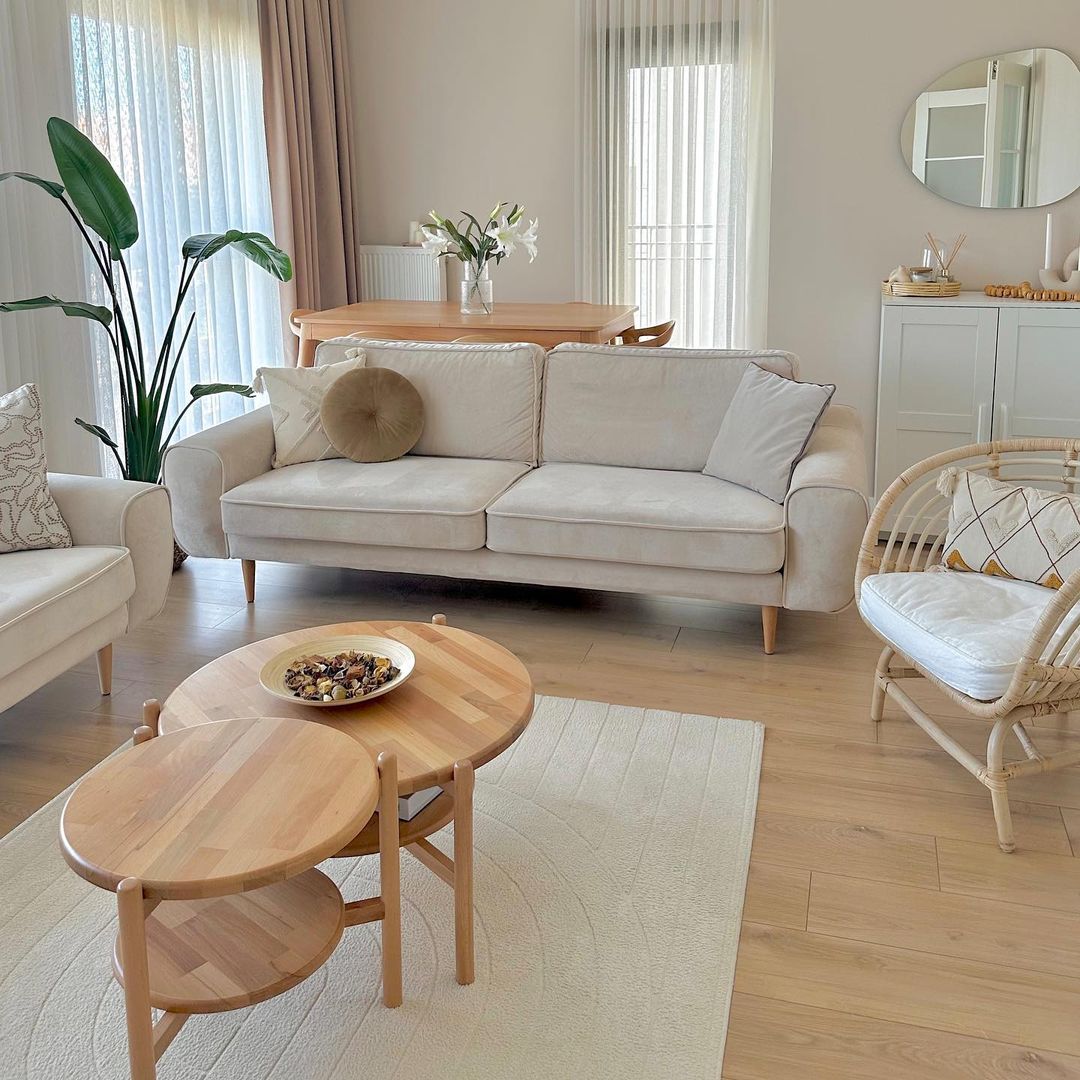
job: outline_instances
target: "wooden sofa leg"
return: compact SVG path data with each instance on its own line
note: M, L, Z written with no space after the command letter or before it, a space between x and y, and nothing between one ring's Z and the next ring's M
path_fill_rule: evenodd
M96 658L100 692L104 696L111 695L112 675L113 647L111 642L97 651Z
M764 652L768 655L772 655L775 647L776 633L779 609L777 606L761 606Z
M256 561L246 559L242 561L242 569L247 603L253 603L255 598L255 583Z

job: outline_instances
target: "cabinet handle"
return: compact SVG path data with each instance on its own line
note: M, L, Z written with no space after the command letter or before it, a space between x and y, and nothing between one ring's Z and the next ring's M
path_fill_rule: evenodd
M1000 438L1005 439L1010 438L1009 429L1008 404L1002 401L999 405L1001 417L1001 427Z
M976 425L976 430L975 434L976 442L981 442L988 441L988 434L984 429L987 407L987 403L980 403L977 408Z

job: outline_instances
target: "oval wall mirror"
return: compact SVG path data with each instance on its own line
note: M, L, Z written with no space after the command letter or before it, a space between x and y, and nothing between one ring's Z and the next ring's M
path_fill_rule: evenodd
M934 81L912 104L901 128L901 147L905 162L917 178L938 195L963 205L1002 208L1043 206L1061 200L1080 187L1080 69L1071 57L1056 49L1034 48L979 58L963 63Z

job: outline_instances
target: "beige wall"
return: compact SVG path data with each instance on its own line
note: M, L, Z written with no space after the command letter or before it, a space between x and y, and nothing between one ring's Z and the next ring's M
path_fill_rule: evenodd
M540 252L534 264L519 250L495 271L496 297L556 301L574 298L574 169L576 80L575 37L575 0L471 0L346 0L356 124L360 240L369 243L405 242L409 220L423 220L431 208L448 215L464 209L481 216L498 200L525 201L530 217L540 217ZM481 44L494 51L478 63Z
M927 228L947 240L963 229L970 238L955 267L966 284L1034 278L1042 257L1045 210L983 210L952 205L922 188L902 163L898 131L910 104L924 87L964 59L1043 44L1080 56L1080 4L1075 0L949 0L909 0L899 5L869 0L775 0L776 70L769 343L801 354L805 378L837 382L839 400L859 406L871 434L875 404L880 279L898 262L919 260ZM359 150L358 177L361 237L368 242L402 241L408 222L430 209L483 208L498 198L523 198L541 218L541 254L533 266L516 255L497 271L496 294L523 299L573 299L574 251L575 0L475 0L454 4L439 0L353 1L348 5ZM1066 234L1080 238L1080 195L1055 207L1061 258L1066 252ZM486 118L494 145L486 162L461 142L474 135L477 118ZM488 72L468 64L478 40L495 50Z

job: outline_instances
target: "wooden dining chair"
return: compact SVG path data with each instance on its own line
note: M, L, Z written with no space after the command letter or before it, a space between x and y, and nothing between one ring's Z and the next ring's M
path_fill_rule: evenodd
M452 339L452 343L505 343L505 339L496 336L481 334L467 334Z
M676 325L675 320L669 320L662 323L647 327L633 327L623 331L620 337L622 345L641 347L661 347L670 342Z

